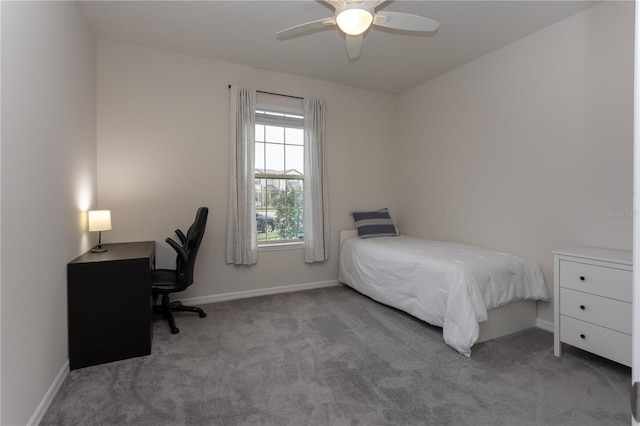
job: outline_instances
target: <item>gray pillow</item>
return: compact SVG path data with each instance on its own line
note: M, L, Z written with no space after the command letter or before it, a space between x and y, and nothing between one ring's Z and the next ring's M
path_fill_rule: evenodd
M378 237L397 236L396 229L389 214L388 209L386 208L377 211L367 212L352 212L359 238L369 238Z

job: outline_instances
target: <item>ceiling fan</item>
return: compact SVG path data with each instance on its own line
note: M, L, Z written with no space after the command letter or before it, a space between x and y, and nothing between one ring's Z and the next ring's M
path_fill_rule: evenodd
M280 31L275 36L280 39L289 38L305 34L335 25L346 35L346 44L348 57L353 60L357 59L360 55L362 48L364 32L368 30L372 25L397 30L417 32L432 32L438 29L439 23L434 20L413 14L385 11L376 12L375 8L387 0L323 0L335 8L335 16L305 23Z

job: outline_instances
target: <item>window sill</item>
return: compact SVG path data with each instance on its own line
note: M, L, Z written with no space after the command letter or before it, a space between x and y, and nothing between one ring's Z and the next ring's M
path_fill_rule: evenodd
M258 248L258 252L266 251L264 252L271 251L294 250L297 249L304 249L304 242L296 242L292 243L271 244L259 245Z

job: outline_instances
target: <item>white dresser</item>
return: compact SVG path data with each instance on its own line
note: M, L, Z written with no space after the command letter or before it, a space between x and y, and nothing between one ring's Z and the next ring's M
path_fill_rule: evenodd
M632 350L632 252L584 247L574 249L554 251L554 355L561 356L561 341L628 366L631 366Z

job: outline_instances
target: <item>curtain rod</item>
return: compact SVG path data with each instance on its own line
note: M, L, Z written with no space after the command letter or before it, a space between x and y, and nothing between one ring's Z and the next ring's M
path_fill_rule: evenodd
M266 91L256 90L257 93L267 94L272 95L286 97L303 100L304 98L302 97L284 94L277 93L271 92ZM231 84L227 87L231 88Z

